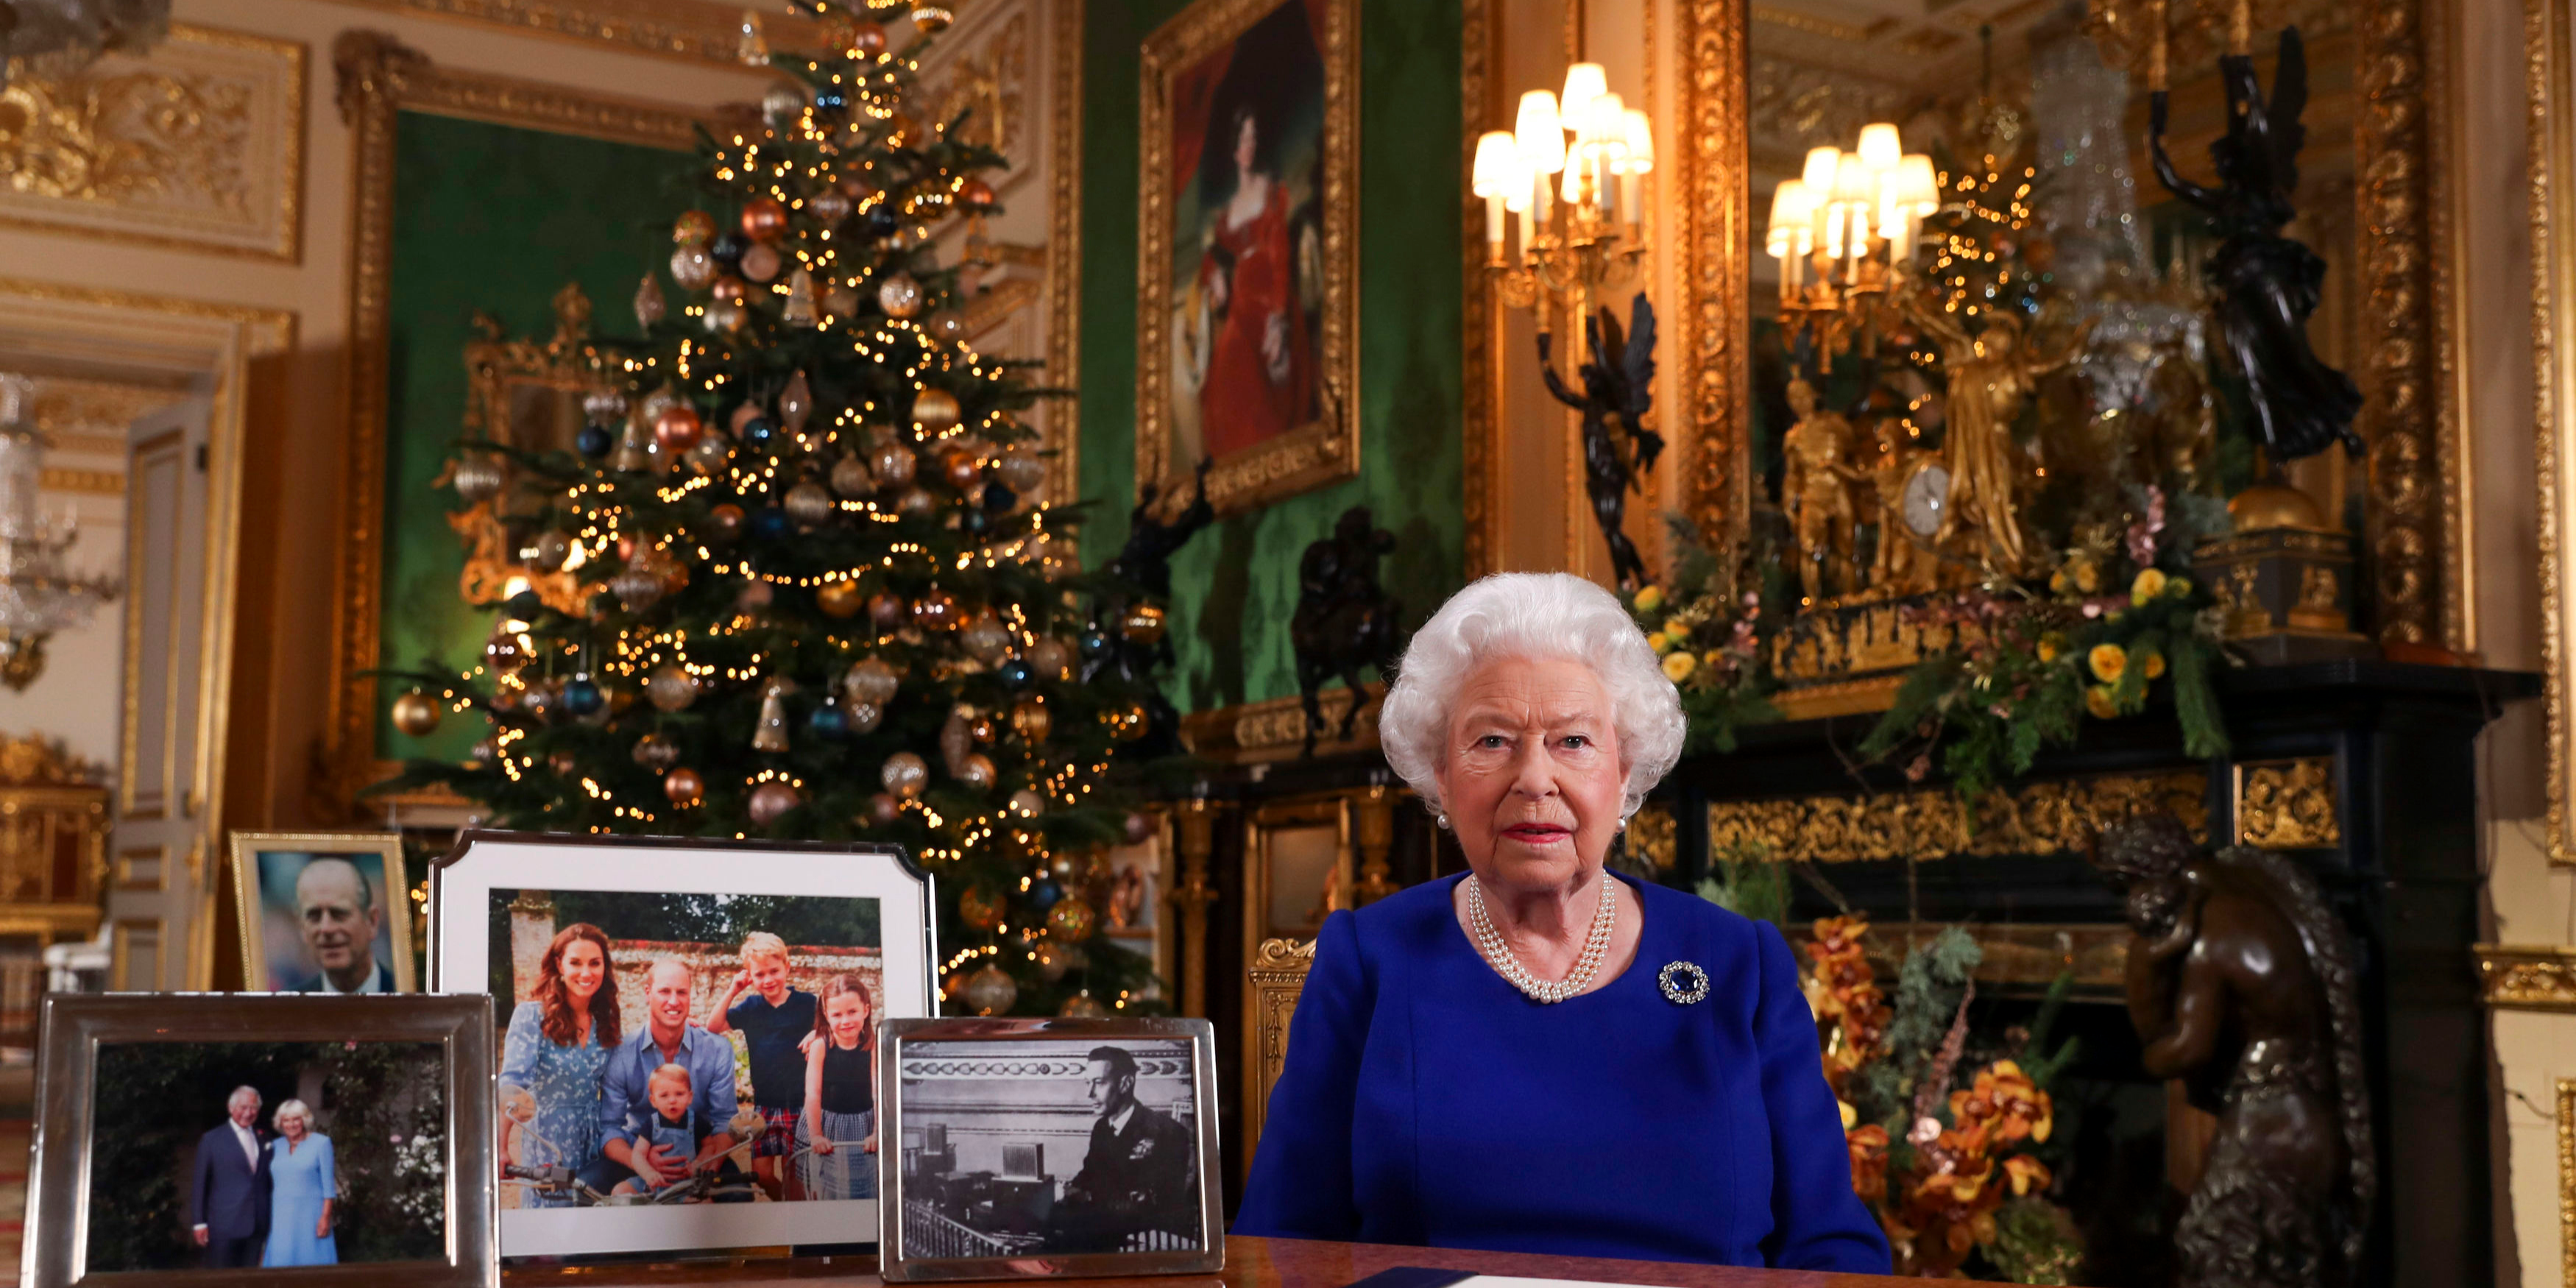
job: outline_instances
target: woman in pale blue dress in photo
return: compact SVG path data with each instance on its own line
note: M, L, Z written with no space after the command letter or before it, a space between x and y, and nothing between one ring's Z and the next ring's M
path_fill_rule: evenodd
M601 1143L600 1096L605 1064L622 1037L607 936L593 924L577 923L558 932L544 956L532 998L515 1006L504 1040L501 1069L501 1154L503 1163L531 1167L561 1166L577 1173L599 1156ZM514 1184L522 1207L569 1207L572 1197Z
M311 1111L304 1101L290 1098L277 1106L272 1123L281 1134L270 1142L271 1223L262 1261L264 1268L338 1264L333 1219L337 1193L333 1148L330 1139L312 1130Z

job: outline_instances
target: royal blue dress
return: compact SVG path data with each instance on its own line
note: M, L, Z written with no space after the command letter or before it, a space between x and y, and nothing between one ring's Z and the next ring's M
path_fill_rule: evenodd
M1822 1075L1816 1029L1788 946L1778 931L1672 889L1626 882L1644 917L1635 963L1604 988L1549 1006L1530 1001L1485 963L1455 920L1452 878L1425 883L1324 923L1233 1233L1242 1235L1889 1274L1885 1235L1854 1193L1839 1112ZM1656 979L1667 962L1696 963L1711 981L1706 999L1686 1006L1665 997Z
M303 1141L292 1148L282 1136L271 1141L272 1213L262 1266L275 1267L337 1264L336 1231L316 1239L314 1232L325 1202L337 1197L333 1149L330 1138L309 1131Z

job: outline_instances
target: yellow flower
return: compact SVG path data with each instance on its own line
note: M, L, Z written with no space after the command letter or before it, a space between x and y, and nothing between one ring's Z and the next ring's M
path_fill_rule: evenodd
M2051 574L2049 585L2052 592L2060 594L2064 594L2069 588L2069 581L2066 571L2062 568Z
M1663 631L1667 636L1677 642L1687 639L1691 633L1691 627L1688 623L1676 618L1667 620L1664 624Z
M2076 561L2070 565L2072 577L2078 590L2086 594L2096 593L2100 587L2100 576L2098 568L2089 561Z
M2038 660L2043 663L2053 663L2063 652L2063 642L2060 636L2052 633L2043 637L2037 642L2035 650Z
M1647 641L1654 652L1660 656L1666 654L1673 644L1666 634L1658 632L1648 634Z
M1838 1107L1843 1125L1847 1132L1857 1125L1858 1119L1857 1111L1849 1102L1838 1100Z
M2105 719L2115 718L2119 713L2113 701L2111 685L2095 685L2087 688L2085 695L2085 704L2088 712L2096 718Z
M2186 576L2171 576L2166 581L2165 592L2168 596L2178 599L2187 597L2192 592L2193 582Z
M2140 571L2132 583L2130 597L2133 605L2142 607L2164 594L2168 577L2158 569L2150 567Z
M1688 651L1675 651L1663 657L1662 670L1669 680L1678 683L1690 675L1696 667L1697 658Z
M2160 652L2150 651L2143 656L2142 666L2145 678L2151 681L2163 675L2166 669L2166 664Z
M1709 649L1701 657L1701 664L1713 669L1723 668L1726 663L1726 657L1722 649Z
M1664 590L1658 585L1649 584L1637 591L1633 599L1633 604L1636 611L1643 613L1652 613L1664 604L1666 597Z
M2093 646L2088 655L2088 664L2093 675L2105 684L2115 684L2121 679L2128 661L2126 653L2119 645L2107 642Z

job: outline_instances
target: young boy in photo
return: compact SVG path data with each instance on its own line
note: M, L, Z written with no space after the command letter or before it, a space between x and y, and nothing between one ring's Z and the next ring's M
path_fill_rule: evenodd
M664 1064L648 1077L648 1100L655 1113L638 1140L639 1147L661 1146L667 1150L672 1158L693 1158L713 1129L693 1108L694 1098L689 1070L678 1064ZM611 1192L636 1196L660 1187L652 1173L644 1172L618 1183ZM722 1165L721 1173L739 1174L729 1161Z
M757 1181L772 1201L803 1199L801 1183L780 1160L791 1159L797 1150L798 1123L805 1105L806 1057L799 1045L816 1030L819 1011L816 996L790 987L787 945L777 935L762 930L745 935L740 950L741 967L705 1028L718 1036L737 1029L743 1033L752 1088L752 1103L764 1124L752 1150Z

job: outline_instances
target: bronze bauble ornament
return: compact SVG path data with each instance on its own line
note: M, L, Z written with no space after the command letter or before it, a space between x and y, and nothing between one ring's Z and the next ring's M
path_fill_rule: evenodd
M943 434L957 425L961 412L960 404L954 395L944 389L928 388L916 394L912 413L916 428L925 435L932 436Z
M672 769L664 776L663 785L666 796L673 804L684 808L697 805L703 800L704 782L699 773L691 768L681 767Z
M702 246L691 245L677 248L670 257L669 268L673 281L684 290L694 293L707 290L718 276L719 266Z
M994 477L1011 491L1024 497L1034 493L1045 481L1046 463L1033 453L1014 448L1001 456L994 466Z
M631 753L634 763L658 773L669 770L678 760L680 748L676 740L661 732L647 733L637 741Z
M485 652L486 665L494 674L504 676L515 675L526 666L531 659L529 651L518 634L504 630L497 630L487 641Z
M700 684L697 678L677 663L666 663L653 671L645 682L646 696L657 710L667 713L682 711L694 703L699 694Z
M704 430L704 423L698 412L687 403L680 403L667 409L655 420L653 428L656 440L663 452L675 455L686 452L700 440Z
M908 319L920 313L927 295L919 282L908 274L898 271L881 279L878 286L877 298L880 309L891 318Z
M960 642L969 655L988 666L997 665L1008 656L1011 637L1006 628L988 612L977 616L972 622L967 623L960 636Z
M995 193L991 186L980 178L968 178L959 187L956 194L956 203L967 211L980 213L990 210L995 203Z
M846 499L859 499L874 493L876 482L865 461L855 453L842 457L834 464L829 475L831 490Z
M843 708L849 732L853 734L865 734L874 731L882 723L883 709L875 704L863 703L846 703Z
M917 464L915 454L910 447L899 442L885 442L874 447L870 453L869 468L879 486L896 489L908 487L915 477Z
M1132 810L1123 821L1122 835L1128 844L1141 844L1153 837L1158 829L1153 815Z
M873 58L884 53L888 47L888 39L884 26L872 21L857 23L850 31L848 48L849 56L854 59Z
M547 761L549 770L558 777L570 778L579 767L579 759L568 749L557 749L549 754Z
M845 619L855 616L864 606L865 600L856 581L851 578L827 582L815 590L817 608L830 618Z
M787 783L778 781L764 782L752 791L747 804L747 812L753 825L765 827L802 803L798 792Z
M960 919L971 928L989 932L1000 926L1006 913L1006 905L1002 899L983 887L970 887L960 895L958 906Z
M841 691L850 702L883 706L895 696L899 686L899 675L892 666L878 658L870 657L853 664L843 678Z
M1019 699L1014 705L1010 715L1010 723L1013 730L1022 740L1033 745L1044 743L1051 731L1052 717L1042 700L1033 697Z
M733 332L742 328L748 321L748 311L740 300L728 300L720 299L708 304L704 317L704 327L708 332L720 334Z
M530 564L540 572L552 573L560 570L569 559L572 547L571 537L561 531L550 529L539 533L533 540L530 549Z
M1095 1019L1108 1017L1111 1013L1110 1009L1095 998L1086 990L1067 999L1060 1008L1058 1014L1060 1018Z
M705 246L715 235L715 222L713 216L702 210L691 210L682 213L675 221L673 229L673 242L679 246Z
M972 741L978 744L990 744L995 741L998 735L998 723L988 715L978 714L968 720L967 727Z
M400 732L409 737L422 737L434 731L439 725L443 716L441 703L417 688L397 697L391 708L391 721Z
M963 341L966 336L966 324L963 315L956 311L944 309L931 313L922 324L923 330L940 342L954 344Z
M1006 1013L1017 1000L1017 984L996 966L988 964L969 976L962 990L961 1000L978 1016L992 1016Z
M767 242L785 231L788 226L788 213L784 205L776 199L764 196L746 202L741 210L740 224L743 234L755 242Z
M936 499L925 489L915 487L904 490L896 499L896 508L899 515L908 518L928 518L938 511Z
M707 526L701 535L712 545L729 545L739 538L745 521L745 514L739 506L725 501L709 508Z
M729 463L734 445L723 435L710 429L703 433L696 443L689 449L684 459L690 470L698 475L711 477L722 472Z
M1041 977L1050 982L1060 980L1072 966L1071 956L1066 948L1050 940L1042 940L1032 949Z
M1088 938L1095 928L1096 918L1093 909L1079 897L1068 895L1056 903L1047 913L1047 927L1051 934L1066 942L1076 942Z
M901 817L902 801L890 794L881 792L872 795L868 803L866 816L872 825L881 826L891 825Z
M1023 788L1013 793L1008 802L1009 809L1016 816L1024 819L1033 818L1044 812L1045 802L1043 797L1032 789Z
M822 297L822 308L825 313L835 318L846 320L856 317L860 306L860 298L856 291L836 280L824 290Z
M954 596L934 586L912 605L912 617L915 624L926 629L948 629L958 625L962 616L960 607Z
M871 621L881 632L890 632L900 627L907 618L909 612L908 605L900 596L888 591L881 591L869 598L868 608Z
M1163 638L1167 624L1165 610L1158 605L1140 601L1129 606L1120 622L1121 633L1129 642L1150 648Z
M823 524L832 516L836 504L822 486L810 480L798 483L787 492L782 505L789 518L801 527L809 529Z
M1024 658L1036 678L1054 681L1070 679L1075 650L1069 643L1052 636L1041 636L1025 650Z
M827 187L806 199L806 210L828 228L835 228L852 213L854 202L836 187Z
M729 275L717 277L711 288L712 297L719 301L738 302L745 298L748 288L743 279Z
M469 504L478 504L499 494L508 481L507 468L499 457L476 452L459 460L451 476L451 484L461 500Z
M983 484L982 470L973 453L959 448L952 448L940 454L942 471L949 486L962 493L972 494Z
M964 758L958 769L957 778L968 786L980 790L989 789L997 779L997 768L990 758L980 753L973 753Z
M777 251L765 243L755 243L745 251L740 261L740 271L751 283L766 284L774 281L783 267L783 260Z
M640 566L630 566L610 579L608 587L623 609L630 614L645 612L660 601L668 591L668 584L661 575Z
M929 776L927 765L919 755L909 752L899 752L887 758L881 769L881 783L890 792L907 800L918 796L927 784Z

